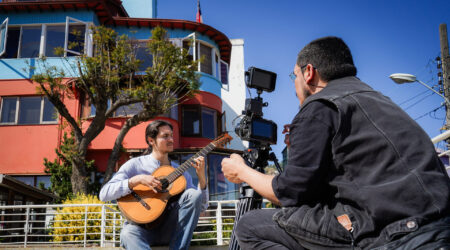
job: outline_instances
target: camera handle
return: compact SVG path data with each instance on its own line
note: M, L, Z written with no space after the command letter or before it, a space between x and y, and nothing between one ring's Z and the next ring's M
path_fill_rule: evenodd
M240 186L240 197L238 202L237 207L233 229L235 228L242 215L251 210L257 209L261 209L262 205L262 197L256 192L246 183L242 183ZM260 172L264 174L264 166L268 165L267 160L273 161L279 173L282 171L275 154L272 151L269 155L268 152L272 149L268 146L260 150L251 150L244 152L243 157L246 162L246 164ZM231 236L229 246L229 250L241 250L233 230Z

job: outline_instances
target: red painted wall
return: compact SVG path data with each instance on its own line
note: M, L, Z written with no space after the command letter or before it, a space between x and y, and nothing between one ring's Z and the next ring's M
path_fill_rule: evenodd
M58 146L59 139L61 135L58 124L37 124L35 125L0 125L0 173L9 174L44 174L44 170L43 159L46 158L52 162L56 156L55 150ZM28 80L0 80L0 90L1 96L33 96L37 95L37 89L38 84L33 83ZM66 98L65 102L70 112L77 115L77 101Z
M55 159L56 155L55 150L59 145L63 133L57 124L45 125L0 125L0 173L21 175L26 174L44 174L44 168L43 161L44 157L51 161ZM105 171L107 160L122 125L125 121L125 118L113 118L108 120L104 130L98 136L89 146L87 159L95 159L100 171ZM39 85L26 80L0 80L0 90L1 96L30 96L37 95L36 88ZM182 138L180 128L177 121L169 118L161 117L160 119L166 120L172 124L174 129L174 149L180 148L201 147L206 146L211 140L207 138L190 137ZM145 128L151 122L145 122L131 129L127 134L123 143L124 148L129 149L144 149L148 147L145 141ZM222 99L211 93L200 91L193 98L182 103L182 105L197 104L214 109L221 113L222 103ZM73 116L79 117L80 113L80 105L78 100L66 98L63 100ZM86 119L83 124L83 129L86 130L91 121ZM120 164L126 161L126 157L121 160Z

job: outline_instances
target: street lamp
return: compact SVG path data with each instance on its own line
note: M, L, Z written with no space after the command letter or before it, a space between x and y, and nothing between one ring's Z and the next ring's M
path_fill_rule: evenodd
M400 73L394 73L389 76L394 82L398 84L409 83L417 82L421 84L432 91L440 96L444 99L448 106L450 106L450 101L444 96L440 93L435 90L423 82L417 79L416 80L416 76L410 74Z

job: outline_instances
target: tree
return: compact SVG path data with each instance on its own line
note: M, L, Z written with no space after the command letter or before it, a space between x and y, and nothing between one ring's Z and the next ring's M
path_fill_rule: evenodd
M51 187L47 190L55 194L59 197L56 202L59 202L63 200L69 199L73 197L72 187L70 179L71 179L72 167L70 159L75 151L75 141L72 133L70 138L65 131L60 147L55 150L57 157L53 162L44 157L45 173L50 174ZM95 173L94 161L86 161L87 172L90 174L94 174L94 181L88 184L88 189L89 193L98 193L100 185L99 186L98 177Z
M144 86L144 93L142 105L144 108L133 116L126 120L119 133L116 139L112 152L109 157L103 183L107 183L111 178L114 172L114 168L120 156L123 140L131 128L142 122L147 121L159 115L167 113L172 107L187 97L192 96L198 88L198 80L195 72L198 62L191 60L187 50L176 47L168 40L166 31L160 27L156 27L152 32L152 39L147 45L147 50L152 56L152 66L147 68L145 72L142 76L136 78L140 86Z
M84 55L78 56L73 59L65 57L62 66L50 66L44 57L38 61L38 73L33 75L32 80L39 84L38 91L46 96L69 126L74 136L74 144L73 153L69 159L72 168L71 181L73 193L87 193L89 180L86 157L88 146L100 133L104 128L107 119L113 116L120 107L141 103L143 110L127 121L128 127L134 126L140 122L166 112L171 106L176 104L177 99L193 93L198 87L198 81L195 74L195 62L188 60L188 52L175 47L165 37L166 32L159 26L152 31L153 39L148 46L153 58L153 66L148 68L141 76L139 66L141 61L136 58L136 43L125 35L119 35L112 29L100 26L92 28L93 36L93 57ZM84 121L70 113L63 98L85 98L95 109L95 114L87 128L82 126ZM73 42L69 47L83 47L77 42ZM64 49L60 48L56 51L60 54L64 53Z

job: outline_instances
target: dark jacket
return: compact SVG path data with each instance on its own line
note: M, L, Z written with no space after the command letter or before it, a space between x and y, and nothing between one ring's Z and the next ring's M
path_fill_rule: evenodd
M355 77L347 77L331 81L321 92L306 98L302 108L315 101L325 101L335 105L339 113L339 126L332 142L332 152L334 165L329 168L329 183L335 198L318 203L283 209L273 218L293 236L315 250L318 246L347 249L351 243L362 248L371 248L383 245L414 231L432 221L448 216L450 211L450 181L443 165L437 155L430 139L417 123L388 98L377 92ZM336 217L344 214L348 215L352 224L352 231L348 231L337 221Z

